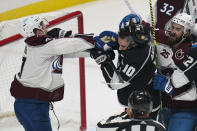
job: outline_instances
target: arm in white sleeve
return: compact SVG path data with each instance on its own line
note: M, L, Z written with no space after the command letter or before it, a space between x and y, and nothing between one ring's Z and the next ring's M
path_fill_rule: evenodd
M58 39L55 39L42 46L37 48L38 53L39 53L43 56L52 56L65 54L69 54L81 52L94 47L93 46L93 45L85 40L80 38L62 38Z
M179 69L178 69L174 71L171 77L171 80L172 84L175 88L179 88L185 85L190 82L186 75L185 76L184 72Z

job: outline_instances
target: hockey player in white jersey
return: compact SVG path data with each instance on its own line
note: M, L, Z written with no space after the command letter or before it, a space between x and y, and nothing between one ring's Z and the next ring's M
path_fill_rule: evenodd
M196 73L197 75L196 67L197 53L196 42L192 42L190 38L193 30L194 24L194 20L192 16L185 13L181 13L174 16L169 24L170 24L170 32L160 30L156 30L157 46L157 50L158 60L160 71L163 75L157 74L154 78L154 88L162 91L162 99L165 124L168 131L173 131L177 130L182 131L193 131L194 127L197 122L197 101L196 84L197 78Z
M97 124L97 131L165 131L165 127L160 123L150 118L149 114L150 114L153 108L153 103L151 97L151 96L148 91L142 90L134 90L129 97L128 102L129 107L132 113L132 118L122 119L113 119L111 120L109 119L101 121Z
M71 34L71 31L65 31L58 28L53 29L48 32L46 28L48 23L45 19L38 15L33 15L35 16L30 16L24 19L21 24L21 33L25 39L25 48L24 55L22 59L22 63L20 71L15 76L10 89L11 94L15 99L14 108L16 116L21 125L24 127L25 131L52 131L49 115L49 108L50 102L60 101L63 97L64 93L64 82L62 76L61 78L62 72L63 57L71 54L75 54L80 53L88 49L92 48L90 41L93 42L92 36L86 38L86 40L80 38L69 38ZM69 37L65 39L64 37ZM90 40L89 43L87 40Z

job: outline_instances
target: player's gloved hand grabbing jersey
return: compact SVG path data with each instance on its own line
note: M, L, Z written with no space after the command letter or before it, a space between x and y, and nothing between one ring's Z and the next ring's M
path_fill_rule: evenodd
M118 49L118 37L117 33L110 31L103 31L103 32L99 34L99 36L94 37L95 48L92 50L91 50L90 54L91 58L94 58L97 63L100 64L108 62L114 59L115 58L115 54L113 50L114 49Z
M160 74L156 74L154 77L153 82L153 88L157 90L160 90L161 92L165 92L170 95L172 95L174 91L173 87L170 81L170 79L165 76Z
M130 22L138 24L141 23L142 19L141 19L140 15L134 14L130 14L126 16L121 20L121 21L119 25L119 29L124 28L124 27L129 25Z

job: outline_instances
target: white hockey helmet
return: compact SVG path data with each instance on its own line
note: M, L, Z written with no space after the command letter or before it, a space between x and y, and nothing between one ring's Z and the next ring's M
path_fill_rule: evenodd
M189 30L191 34L195 24L194 20L191 15L189 15L185 13L180 13L176 15L172 18L171 22L178 24L184 27L184 34L186 34Z
M29 16L22 20L21 25L21 35L24 37L30 37L35 35L33 31L34 29L38 29L43 30L43 28L41 24L41 22L44 22L45 25L48 25L48 21L44 18L39 15L32 15L34 16Z

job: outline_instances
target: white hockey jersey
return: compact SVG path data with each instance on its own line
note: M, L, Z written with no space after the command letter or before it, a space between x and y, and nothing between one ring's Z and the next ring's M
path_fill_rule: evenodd
M170 77L171 82L175 89L175 91L172 96L170 96L166 94L163 95L163 102L165 106L172 108L180 108L178 109L185 108L191 108L197 105L197 94L196 85L197 79L196 70L197 62L196 64L197 55L196 51L197 49L195 45L189 40L186 40L179 44L177 48L173 50L169 44L169 40L168 35L164 32L166 31L158 30L156 31L157 45L157 49L158 63L162 74L166 74L165 75Z
M25 39L26 44L25 53L23 58L23 62L21 67L21 71L17 74L11 86L11 93L14 97L29 98L48 101L57 101L63 99L64 86L64 82L62 76L61 78L62 72L63 56L67 57L76 54L80 54L80 56L76 55L74 57L82 57L82 52L87 55L84 51L93 47L92 44L85 40L80 38L65 38L55 39L46 35L47 36L35 36Z

